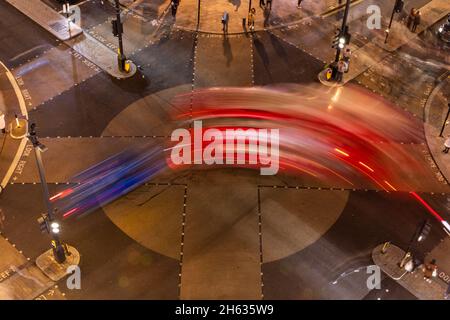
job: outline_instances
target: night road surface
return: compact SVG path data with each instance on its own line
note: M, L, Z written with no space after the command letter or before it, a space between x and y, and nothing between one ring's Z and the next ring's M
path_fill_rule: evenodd
M164 11L169 2L161 1L146 8L140 4L125 14L124 52L140 68L134 77L117 80L4 1L0 3L0 19L5 27L0 29L0 60L10 69L24 97L30 122L36 122L39 139L49 149L42 155L51 197L67 190L79 190L80 198L92 205L89 214L62 216L78 203L55 202L61 222L61 238L81 253L82 290L68 290L64 279L55 283L65 299L398 299L418 298L383 272L381 289L368 289L366 267L372 265L372 249L388 240L405 250L418 225L428 218L433 230L414 254L431 259L431 252L448 237L435 213L450 222L448 181L431 156L423 126L424 104L434 87L436 79L449 70L448 53L432 34L442 19L392 53L387 51L342 88L322 86L316 76L335 55L330 43L337 21L335 14L319 17L328 5L285 16L290 4L281 1L267 30L258 27L256 33L237 32L226 36L216 30L221 20L202 20L199 32L195 32L196 18L180 7L177 20ZM168 160L171 135L176 128L193 129L193 120L202 120L205 127L280 128L280 169L277 175L262 177L258 168L215 165L173 166ZM32 147L28 141L0 199L5 218L0 226L1 236L32 262L49 248L49 236L41 234L36 219L46 210ZM101 187L115 194L99 205L101 194L92 185L78 186L76 177L80 173L128 149L155 145L163 149L161 166L131 187L121 174L111 174ZM80 4L83 30L114 51L118 43L110 29L114 11L108 3L92 0ZM361 27L368 2L363 1L352 7L351 27L355 46L362 48L373 40L376 34ZM213 17L223 4L212 6L202 2L204 17ZM232 28L240 27L240 11L236 11ZM438 257L444 271L450 272L450 263ZM423 6L431 1L417 0L407 5ZM391 5L382 1L383 18ZM129 193L124 195L117 191L120 185ZM123 169L127 178L136 172ZM56 0L43 1L56 8ZM106 178L97 171L97 179ZM187 0L184 8L193 5Z

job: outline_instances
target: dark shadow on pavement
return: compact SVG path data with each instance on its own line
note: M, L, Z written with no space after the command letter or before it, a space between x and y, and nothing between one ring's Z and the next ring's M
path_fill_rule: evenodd
M279 58L286 60L288 59L288 56L285 49L281 43L280 42L279 38L272 33L269 32L270 38L272 45L276 52Z
M241 0L229 0L229 2L235 6L235 11L239 11L238 10L241 4Z
M224 56L226 57L227 63L227 67L229 67L232 60L233 60L233 56L229 40L230 39L226 36L224 36L223 40L223 44Z

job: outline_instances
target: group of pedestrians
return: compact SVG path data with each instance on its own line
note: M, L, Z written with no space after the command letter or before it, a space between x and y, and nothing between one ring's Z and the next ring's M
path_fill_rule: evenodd
M351 49L348 47L346 47L343 53L341 58L338 62L337 64L337 68L336 81L340 84L343 80L344 73L347 73L349 70L349 66L352 53Z
M421 21L421 14L420 10L413 8L412 8L408 16L407 21L407 26L410 31L415 32L416 32L417 27L420 25Z

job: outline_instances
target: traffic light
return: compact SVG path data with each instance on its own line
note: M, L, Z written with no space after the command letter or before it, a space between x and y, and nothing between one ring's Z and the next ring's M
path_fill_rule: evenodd
M336 30L333 40L332 45L333 48L338 49L336 48L342 49L347 45L350 43L351 36L349 32L348 31L348 26L345 26L344 30L342 31L339 29Z
M348 26L345 26L342 37L340 38L342 39L341 41L343 45L341 48L341 50L344 46L349 44L351 39L351 34L349 33Z
M46 214L42 214L37 220L39 224L41 233L49 233L49 226L47 216Z
M332 43L332 48L337 48L339 44L340 34L341 36L341 30L338 28L335 32Z
M425 221L420 230L417 240L419 242L424 241L430 232L431 230L431 225L428 221Z
M394 9L395 12L398 13L402 12L404 7L404 1L402 0L396 0L396 1Z
M123 26L121 22L120 23L116 20L118 19L114 19L110 22L112 23L113 35L116 37L123 33Z

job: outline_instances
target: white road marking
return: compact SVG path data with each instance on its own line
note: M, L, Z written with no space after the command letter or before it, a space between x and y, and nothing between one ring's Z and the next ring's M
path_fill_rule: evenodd
M0 65L6 70L6 74L14 90L17 97L22 115L28 120L28 114L25 103L25 100L21 91L17 83L15 78L8 68L0 61ZM27 142L27 138L25 136L21 141L19 147L13 160L7 172L0 185L4 189L12 175L18 163L25 148Z

